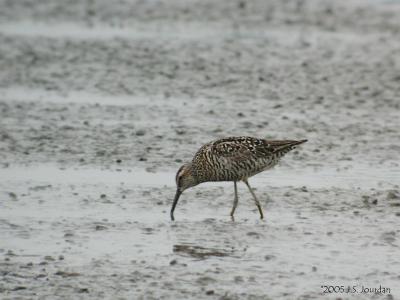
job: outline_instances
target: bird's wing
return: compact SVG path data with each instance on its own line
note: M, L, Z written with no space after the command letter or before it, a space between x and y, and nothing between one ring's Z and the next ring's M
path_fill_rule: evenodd
M245 161L251 159L263 158L273 153L274 149L271 145L266 143L265 140L247 137L233 138L228 138L216 141L212 145L211 150L213 154L219 157L223 157L235 161Z

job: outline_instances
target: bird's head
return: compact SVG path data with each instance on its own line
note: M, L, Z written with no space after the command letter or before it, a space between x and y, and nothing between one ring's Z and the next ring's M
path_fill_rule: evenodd
M193 174L192 164L191 163L187 163L187 164L182 165L177 172L176 176L176 180L177 190L181 193L185 190L198 184L196 179L194 175Z
M176 175L176 182L177 188L173 204L171 211L171 219L174 220L173 212L181 194L185 190L198 184L200 184L193 173L192 163L188 163L183 165L179 168L179 169Z

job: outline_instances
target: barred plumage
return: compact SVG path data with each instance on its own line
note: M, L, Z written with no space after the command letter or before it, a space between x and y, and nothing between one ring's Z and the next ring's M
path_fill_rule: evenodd
M232 219L238 202L236 182L243 181L248 187L253 196L260 213L261 219L263 218L263 213L259 202L247 181L248 178L255 175L276 165L281 157L293 149L298 145L308 140L302 140L298 141L292 140L275 141L243 136L244 137L230 137L217 140L203 145L198 151L191 162L182 166L178 171L176 177L177 191L171 211L171 219L174 220L174 210L181 193L186 189L203 182L214 181L234 181L235 194L234 205L231 212Z

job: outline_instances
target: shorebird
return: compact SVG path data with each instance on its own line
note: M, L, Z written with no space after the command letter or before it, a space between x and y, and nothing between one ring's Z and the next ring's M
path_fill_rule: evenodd
M237 182L242 181L245 183L253 197L260 214L260 218L263 219L264 215L259 201L249 184L248 178L273 167L279 162L280 158L300 144L308 140L268 140L252 137L243 136L239 137L229 137L210 142L202 146L197 152L191 162L185 164L180 167L176 175L176 181L177 189L170 213L171 220L174 221L174 211L180 196L184 190L204 182L219 181L234 181L234 196L233 207L230 213L233 220L234 213L238 203Z

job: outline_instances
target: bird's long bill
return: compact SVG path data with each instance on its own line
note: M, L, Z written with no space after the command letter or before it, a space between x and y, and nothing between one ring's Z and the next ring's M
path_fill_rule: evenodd
M177 204L180 196L183 193L178 189L177 189L174 199L170 214L171 219L172 221L176 220L174 218L174 211Z

